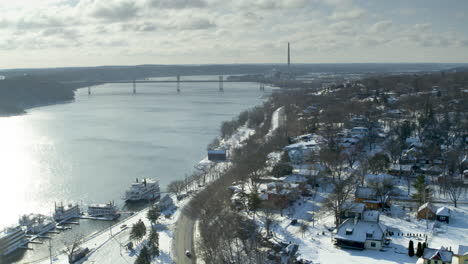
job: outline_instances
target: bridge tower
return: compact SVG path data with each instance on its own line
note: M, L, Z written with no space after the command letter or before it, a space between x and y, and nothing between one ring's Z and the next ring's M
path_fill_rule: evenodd
M91 95L91 86L88 86L88 95Z
M181 92L180 87L180 75L177 75L177 92L180 93Z
M224 91L223 86L223 77L221 74L219 77L219 91L222 92Z
M136 94L136 81L134 78L133 83L133 94Z

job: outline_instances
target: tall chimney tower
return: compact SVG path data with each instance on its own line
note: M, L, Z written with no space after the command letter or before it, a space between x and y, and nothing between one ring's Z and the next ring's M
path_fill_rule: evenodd
M288 71L290 67L290 44L288 41L288 59L287 57L288 61Z

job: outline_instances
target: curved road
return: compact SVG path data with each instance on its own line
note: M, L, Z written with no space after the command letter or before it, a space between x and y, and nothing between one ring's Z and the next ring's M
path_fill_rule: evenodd
M178 220L175 226L173 244L172 246L174 263L179 264L196 264L196 258L194 250L194 243L195 217L189 213L187 209L185 211L183 207ZM186 249L190 251L192 255L189 259L185 254Z

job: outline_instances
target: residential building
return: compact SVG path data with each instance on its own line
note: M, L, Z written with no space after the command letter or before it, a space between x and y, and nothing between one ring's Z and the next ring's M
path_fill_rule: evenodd
M427 219L434 220L436 217L436 212L437 208L435 207L430 203L425 203L418 208L417 214L417 218L423 219Z
M463 245L459 245L458 250L457 256L458 260L458 264L468 264L468 246Z
M343 248L360 249L358 250L371 249L380 250L383 246L384 241L387 229L383 224L379 223L379 211L365 211L362 220L355 218L354 219L350 218L344 221L336 230L332 237L335 245Z
M449 209L446 207L441 207L437 209L436 214L436 220L442 222L446 222L448 225L450 218L450 209Z
M423 264L451 264L452 262L453 252L443 247L439 248L441 249L425 248L424 250L422 258L424 260Z
M376 193L374 189L366 187L357 187L355 194L355 202L358 203L362 203L366 205L366 209L371 210L376 210L381 208L380 202L376 197Z

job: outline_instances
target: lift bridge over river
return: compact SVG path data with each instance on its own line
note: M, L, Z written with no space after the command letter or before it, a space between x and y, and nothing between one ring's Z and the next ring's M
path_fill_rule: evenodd
M219 92L224 92L224 83L258 83L260 91L265 91L265 83L260 81L248 80L224 80L224 78L221 74L217 80L195 80L197 79L191 80L182 80L178 74L175 80L127 80L111 81L95 82L90 83L97 84L106 83L127 84L131 84L133 89L133 94L137 94L137 84L148 83L176 83L176 90L179 94L181 91L181 83L219 83ZM91 86L88 86L88 94L91 95Z

